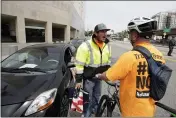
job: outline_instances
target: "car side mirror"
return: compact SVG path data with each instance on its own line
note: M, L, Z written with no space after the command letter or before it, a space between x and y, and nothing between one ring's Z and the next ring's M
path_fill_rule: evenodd
M75 65L73 62L69 62L67 65L68 68L72 68L76 66Z

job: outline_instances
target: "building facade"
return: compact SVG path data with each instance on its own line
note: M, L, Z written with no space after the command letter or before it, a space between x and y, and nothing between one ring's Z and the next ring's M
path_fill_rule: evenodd
M176 12L172 13L170 13L170 28L176 28Z
M155 14L157 15L152 16L152 18L156 20L158 22L157 27L158 25L158 30L161 30L167 28L176 28L176 11L169 11L167 12L162 12Z
M55 41L63 41L67 42L71 39L76 38L85 38L84 33L85 29L84 31L85 25L84 27L85 19L85 3L82 1L2 1L1 24L2 36L1 41L4 42L27 43L40 42L44 42L51 43Z
M151 18L155 19L156 20L158 24L157 25L157 35L163 36L163 37L167 36L165 37L171 36L175 36L176 34L176 10L174 11L170 11L157 13L157 14L152 16ZM167 30L168 28L168 32Z

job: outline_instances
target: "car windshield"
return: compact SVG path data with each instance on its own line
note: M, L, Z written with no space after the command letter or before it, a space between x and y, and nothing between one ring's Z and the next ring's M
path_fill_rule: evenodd
M17 69L26 68L36 68L44 70L55 70L57 67L59 63L59 52L57 48L53 46L54 47L34 47L26 48L22 49L15 53L10 56L2 62L1 67L4 68L13 68Z

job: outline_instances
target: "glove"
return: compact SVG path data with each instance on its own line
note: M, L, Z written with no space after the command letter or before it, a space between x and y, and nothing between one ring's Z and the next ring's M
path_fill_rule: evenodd
M76 77L76 84L75 89L78 89L82 87L82 83L83 75L81 74L76 74L75 79Z
M76 83L82 83L83 78L83 74L76 74L75 79L76 77Z

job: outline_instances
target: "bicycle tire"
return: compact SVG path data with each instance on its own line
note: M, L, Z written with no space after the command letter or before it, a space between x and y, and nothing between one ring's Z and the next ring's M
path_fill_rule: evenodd
M118 107L120 112L121 112L120 101L118 96L117 98L117 103L116 103Z
M102 117L102 115L106 107L107 107L107 116L104 117L112 117L111 107L109 103L110 99L111 100L108 95L103 95L100 100L99 104L98 105L97 111L95 117ZM105 102L103 105L104 100Z

